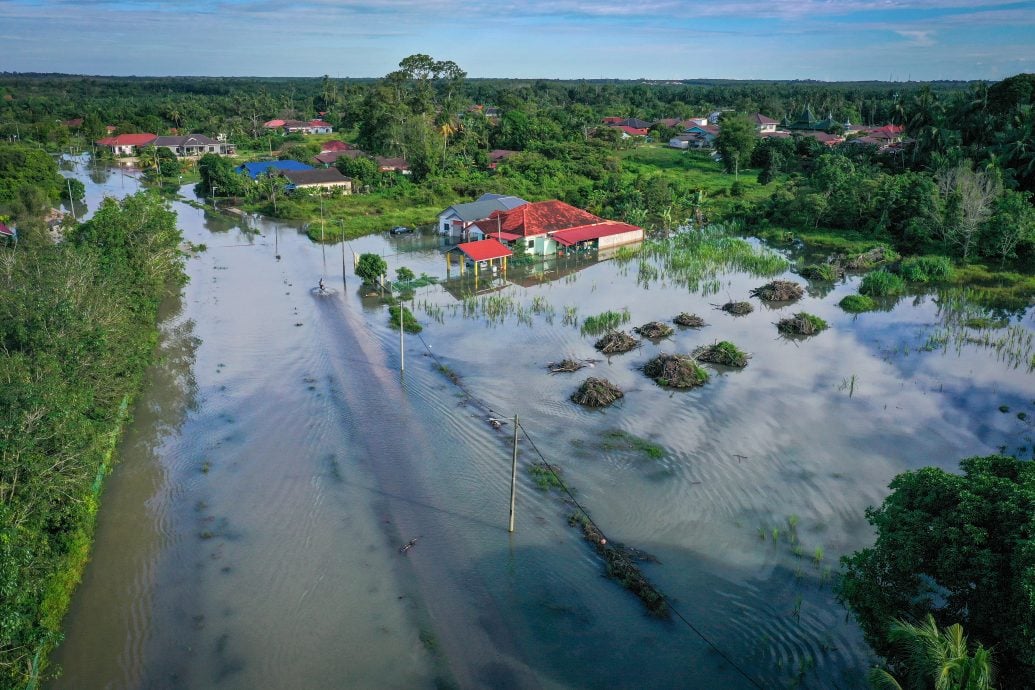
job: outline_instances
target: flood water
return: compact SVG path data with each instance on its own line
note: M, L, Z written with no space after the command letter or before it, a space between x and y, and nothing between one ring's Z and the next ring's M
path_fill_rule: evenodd
M411 305L425 332L405 337L405 374L399 375L399 339L378 299L362 295L352 269L352 252L381 252L390 265L445 278L445 263L436 236L366 237L345 247L320 248L289 224L211 215L178 200L173 204L187 240L208 247L188 260L189 285L164 305L159 356L120 448L121 460L105 486L93 555L65 623L65 640L52 659L63 671L50 688L747 688L754 687L863 688L872 656L830 590L838 558L873 541L862 513L882 500L896 473L930 464L952 470L961 458L1004 449L1030 457L1035 413L1035 374L982 344L926 348L946 317L934 295L905 298L881 311L853 317L835 305L860 279L814 289L795 305L770 310L754 298L755 312L736 318L713 308L767 281L741 273L723 275L717 294L695 294L668 277L643 280L638 261L560 262L538 276L511 275L508 285L483 272L476 288L515 307L499 319L460 306L456 296L476 290L472 278L419 288ZM492 429L486 406L503 418L518 414L539 451L556 466L607 537L658 557L643 570L680 615L666 622L649 616L637 598L604 576L600 558L566 519L572 509L557 493L538 490L527 471L537 452L522 439L515 534L507 534L512 428ZM627 307L632 326L696 311L710 324L608 359L593 351L593 339L562 318L574 306L578 318ZM656 352L686 352L717 340L730 340L753 355L745 370L715 370L708 384L692 391L663 390L638 370ZM626 390L622 402L602 412L579 408L567 398L587 375L603 376ZM73 173L87 185L87 205L137 189L134 176L80 167ZM801 308L829 321L831 329L807 340L780 338L773 322ZM575 374L548 375L544 365L566 356L601 360ZM648 439L665 449L655 458L621 440L618 431ZM473 402L439 371L432 353L461 379ZM1026 333L1035 330L1032 309L1009 318ZM328 296L313 293L321 275L333 289Z

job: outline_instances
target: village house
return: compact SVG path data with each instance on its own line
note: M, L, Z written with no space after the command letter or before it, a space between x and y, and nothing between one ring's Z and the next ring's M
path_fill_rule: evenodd
M668 146L672 148L687 149L691 148L696 149L711 148L718 135L719 127L708 125L692 125L685 130L683 134L675 136L669 140Z
M167 148L178 157L195 157L210 153L218 155L233 155L235 152L233 144L222 142L200 134L192 134L184 136L159 136L152 142L152 146Z
M135 155L139 149L151 144L158 138L156 135L148 133L138 133L134 134L122 134L101 139L95 142L99 146L107 147L114 155Z
M327 140L321 146L321 153L337 152L354 150L354 148L351 144L338 140Z
M314 161L321 164L326 167L334 164L340 158L348 158L352 159L369 155L361 149L351 148L347 150L338 150L322 152L314 157Z
M495 212L510 210L527 203L524 199L513 196L485 193L473 202L452 205L441 212L438 217L438 229L441 234L461 237L465 240L481 239L484 235L483 230L474 224L488 218Z
M778 121L756 112L748 117L756 127L759 133L776 132Z
M324 193L333 191L345 194L352 194L353 186L351 178L344 176L335 168L319 168L308 170L285 170L281 173L289 182L288 191L299 189L304 190L318 190Z
M489 152L488 157L489 160L488 169L495 170L500 162L517 153L519 151L500 149L496 149Z
M409 163L404 158L398 157L386 157L378 156L374 158L380 172L393 172L405 175L411 175Z
M588 249L605 249L643 240L644 234L642 228L616 221L605 220L583 210L557 200L523 204L511 210L494 212L488 219L475 223L489 239L495 239L512 247L520 242L528 253L543 257L565 252Z
M313 167L302 162L291 160L278 160L274 161L262 161L245 163L235 168L235 172L248 175L252 180L256 180L260 176L268 172L274 174L280 174L287 171L298 171L313 170Z
M304 135L321 134L328 134L333 133L333 125L320 119L314 119L307 121L277 119L273 119L263 124L266 129L281 129L287 134L300 133Z

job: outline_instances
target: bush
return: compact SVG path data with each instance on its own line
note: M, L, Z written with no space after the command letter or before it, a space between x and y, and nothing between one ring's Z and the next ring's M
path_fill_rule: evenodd
M845 297L839 302L839 306L848 313L861 313L875 309L876 305L873 299L864 295L856 295L852 294Z
M402 311L403 329L409 333L419 333L423 330L421 325L416 319L408 308L398 305L390 305L389 310L390 316L389 325L394 328L398 328L400 319L400 308Z
M882 269L867 274L863 279L860 285L859 291L862 295L875 296L890 296L900 294L905 291L905 282L903 278L886 270Z
M820 317L804 312L799 312L792 317L781 319L777 324L779 332L794 335L814 335L828 328L828 323Z
M907 281L917 283L926 283L934 281L943 281L951 278L953 271L953 265L950 259L940 256L917 256L904 259L898 267L898 273Z

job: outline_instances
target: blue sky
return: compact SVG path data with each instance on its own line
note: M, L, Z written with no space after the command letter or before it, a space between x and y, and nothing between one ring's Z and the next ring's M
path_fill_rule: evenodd
M473 77L621 78L630 79L728 78L858 80L998 79L1021 72L1035 72L1035 3L980 0L701 0L237 0L0 0L0 70L126 75L382 76L408 54L421 53L455 61Z

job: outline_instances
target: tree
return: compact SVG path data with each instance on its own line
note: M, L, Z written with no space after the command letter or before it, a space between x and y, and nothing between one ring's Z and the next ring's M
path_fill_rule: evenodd
M945 241L949 244L958 246L965 262L975 245L980 231L993 212L993 205L1001 190L1001 180L995 171L974 170L969 161L964 161L955 166L942 170L936 177L940 192L946 201L946 218L943 232Z
M397 280L400 282L408 282L414 280L416 276L414 272L407 267L403 266L396 270Z
M931 467L900 474L891 483L892 492L878 509L867 509L867 520L878 530L875 545L841 559L845 570L837 586L838 597L852 610L871 646L895 667L908 663L908 656L885 635L894 619L920 620L931 614L938 623L960 622L982 645L995 649L1003 684L1018 688L1035 686L1035 518L1035 464L1010 457L996 455L962 460L962 476Z
M386 275L388 268L387 263L380 255L371 253L365 253L360 256L358 264L355 270L356 275L365 281L365 283L373 285L377 283L381 276Z
M1004 267L1007 260L1016 257L1016 250L1022 242L1035 242L1035 210L1031 203L1031 193L1006 190L996 201L994 213L982 232L981 242L984 253L988 256L999 257L1000 267Z
M359 183L363 185L370 185L377 181L379 174L377 163L373 160L364 156L351 157L341 156L335 163L335 167L344 175L351 178Z
M742 162L747 164L758 139L758 134L756 128L749 118L743 115L724 114L720 121L720 128L716 143L716 147L722 157L727 172L733 172L739 180L739 168Z
M875 668L870 675L871 686L891 690L928 690L933 687L937 690L988 690L992 689L993 667L991 651L978 644L972 654L961 625L956 623L940 631L933 617L929 614L923 622L915 624L896 619L889 628L888 640L901 649L906 660L895 670L901 678L907 678L905 686L887 669Z

